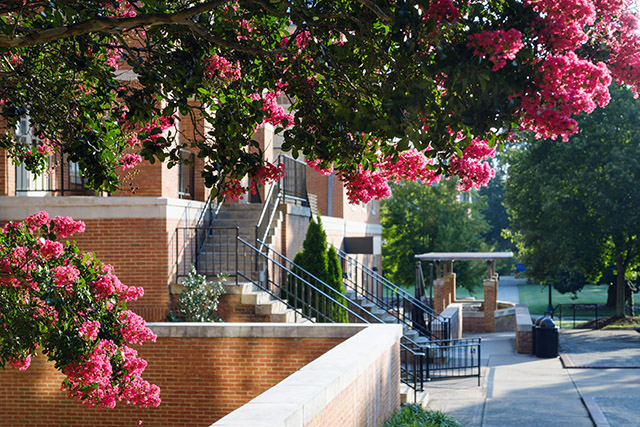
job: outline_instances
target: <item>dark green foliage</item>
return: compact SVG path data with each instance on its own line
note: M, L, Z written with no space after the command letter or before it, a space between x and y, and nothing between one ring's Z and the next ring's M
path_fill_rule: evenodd
M331 288L330 296L346 307L347 303L345 296L344 298L345 289L342 270L337 252L333 246L329 246L328 253L328 281L327 283ZM348 315L345 309L336 304L332 304L333 309L331 315L331 316L336 322L343 323L348 323Z
M579 118L580 132L568 142L531 140L525 143L521 150L510 150L508 160L510 165L506 199L512 218L515 237L530 276L538 281L548 283L561 283L559 290L576 292L585 283L580 280L557 280L559 272L568 271L584 275L588 282L596 284L606 267L615 266L616 315L623 315L625 279L640 262L640 249L638 234L640 227L640 147L640 105L630 90L617 86L611 86L612 100L606 108L598 108L590 115Z
M393 413L392 417L383 424L383 427L461 427L462 425L454 418L439 411L424 410L421 406L414 404L408 404L403 406Z
M294 302L296 307L302 307L302 300L306 303L303 308L303 312L311 317L315 317L320 322L325 322L331 319L336 322L344 323L348 322L348 317L345 309L331 299L333 299L346 307L346 300L344 296L344 284L342 278L342 271L337 254L333 248L327 249L327 243L326 234L322 227L320 216L317 221L311 220L303 245L303 250L294 256L294 262L308 273L303 273L300 269L294 268L293 272L304 280L299 279L290 274L288 278L288 298L290 303ZM318 290L310 288L309 283ZM325 297L322 293L327 294L330 298Z
M489 248L482 238L482 233L489 228L479 210L483 205L482 199L477 199L477 193L472 191L465 193L472 198L472 202L459 200L461 194L456 188L456 180L449 180L436 185L428 186L412 182L392 186L392 196L386 200L382 200L381 215L381 222L383 226L383 238L387 242L383 247L383 267L385 274L395 284L407 286L415 282L415 255L430 252L485 251ZM470 288L481 282L487 266L479 262L459 262L454 265L457 281L460 285Z

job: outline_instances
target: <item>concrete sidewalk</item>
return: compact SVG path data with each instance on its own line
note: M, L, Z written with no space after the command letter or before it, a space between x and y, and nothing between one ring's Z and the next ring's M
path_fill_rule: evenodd
M482 338L482 385L478 387L476 378L433 381L427 385L430 408L443 411L456 417L464 426L501 427L516 426L520 427L535 426L568 426L575 427L596 425L592 420L582 398L600 408L600 415L595 411L598 426L640 426L640 417L630 418L637 405L640 389L639 369L565 369L559 358L544 359L529 355L520 355L515 352L515 333L508 333L474 334Z

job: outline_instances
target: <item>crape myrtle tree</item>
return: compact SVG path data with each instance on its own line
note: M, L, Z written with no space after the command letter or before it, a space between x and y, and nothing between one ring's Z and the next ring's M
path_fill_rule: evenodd
M484 185L494 173L486 161L515 129L531 129L538 137L567 138L578 130L573 116L608 104L611 80L640 89L640 44L636 17L627 10L632 0L534 0L434 1L344 0L310 1L289 0L205 1L14 0L0 3L0 111L5 127L0 144L14 160L36 174L47 171L51 154L57 151L76 163L90 188L112 190L120 185L117 169L135 167L141 160L164 161L171 167L181 160L180 149L192 150L205 161L203 179L216 195L234 197L246 191L238 181L248 174L251 182L266 183L282 175L282 167L269 163L252 137L257 127L268 123L284 136L283 150L297 156L302 153L315 168L333 171L345 182L350 202L365 202L391 194L387 181L414 180L429 184L445 176L458 176L461 190ZM12 129L27 115L38 142L30 146L21 144ZM34 289L44 277L18 282L30 302ZM199 124L194 135L183 134L178 119ZM3 261L26 243L3 243ZM32 343L21 341L12 356L22 361ZM277 105L278 97L288 97L294 116ZM83 301L90 305L97 296L88 293ZM16 278L20 275L12 266L6 277ZM51 271L41 258L33 258L46 271ZM87 351L95 351L99 346L91 341ZM68 292L77 294L75 282ZM27 258L37 253L34 245Z
M616 316L624 316L625 289L626 283L640 262L640 247L638 237L640 226L640 194L637 190L640 184L640 105L629 89L618 86L612 88L613 99L607 107L579 119L581 131L568 142L531 140L525 143L521 150L509 150L509 166L506 201L510 211L515 236L521 248L520 254L527 266L528 274L538 280L555 286L562 292L577 292L587 283L596 283L610 266L615 266L615 279L604 279L613 281L609 303L614 301Z
M130 345L156 340L156 336L146 326L142 318L126 308L127 302L137 300L143 293L142 288L126 286L119 281L111 266L101 263L89 252L81 253L74 243L69 243L66 238L85 229L84 223L65 217L50 218L45 211L28 216L23 222L10 222L0 229L0 367L10 366L22 370L29 368L32 357L39 353L46 355L65 376L63 387L73 398L91 406L113 408L118 400L143 407L160 405L159 388L141 378L146 363Z
M192 149L206 161L202 176L215 193L234 197L245 190L238 180L248 174L259 183L280 177L283 169L267 162L253 136L256 127L268 122L284 135L283 150L304 157L321 170L333 169L345 183L351 202L389 196L388 180L412 179L431 184L442 176L459 176L461 189L481 186L494 174L485 159L494 153L494 145L508 140L513 129L528 129L543 137L566 138L578 130L573 115L608 104L608 87L612 80L640 88L640 37L636 31L637 19L628 9L632 0L542 0L434 1L344 0L318 1L283 0L211 1L28 0L4 2L0 6L0 112L10 130L26 114L40 142L33 146L20 145L10 131L2 139L0 145L35 173L47 169L49 154L59 150L76 162L90 187L111 190L120 184L116 169L132 167L143 159L167 161L169 166L181 161L180 149ZM176 119L205 123L192 135L182 135ZM279 96L288 96L294 116L276 105Z

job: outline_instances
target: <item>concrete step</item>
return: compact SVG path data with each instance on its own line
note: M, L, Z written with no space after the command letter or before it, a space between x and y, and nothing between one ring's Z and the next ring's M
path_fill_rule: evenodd
M256 305L256 314L264 315L268 315L280 313L289 310L286 304L280 301L274 299L270 299L267 301L259 305Z
M269 314L270 322L287 323L296 323L296 313L291 309L287 309L285 310Z
M242 304L254 305L259 306L264 304L268 304L272 297L266 292L253 290L242 294L241 299Z
M400 390L401 404L417 404L426 409L427 409L429 401L429 393L425 391L415 393L414 390L405 384L401 384Z
M240 294L242 295L251 293L253 289L253 283L249 282L241 282L236 285L234 281L230 283L225 283L223 284L226 294Z

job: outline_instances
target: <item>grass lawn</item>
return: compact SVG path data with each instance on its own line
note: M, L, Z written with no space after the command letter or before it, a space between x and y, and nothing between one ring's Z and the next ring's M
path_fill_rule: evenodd
M576 299L572 299L573 294L569 293L565 294L561 294L554 289L552 291L552 303L554 307L558 304L605 304L607 299L607 285L587 285L578 293ZM535 283L531 284L521 285L518 287L520 303L527 305L531 314L544 314L548 304L548 288ZM566 310L570 312L563 312L563 317L573 315L572 311Z

